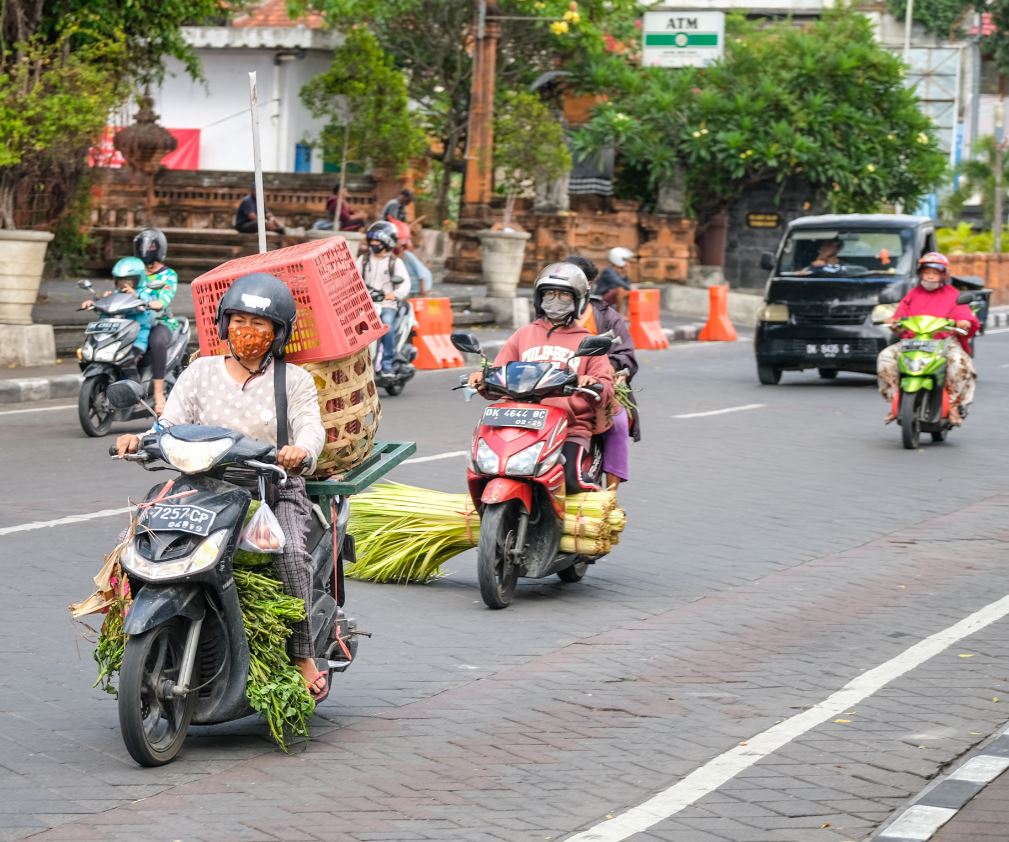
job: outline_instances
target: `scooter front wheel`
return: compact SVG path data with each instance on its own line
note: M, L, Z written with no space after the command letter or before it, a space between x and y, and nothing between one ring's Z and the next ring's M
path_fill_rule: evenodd
M79 420L83 430L89 437L100 437L108 433L115 416L115 411L106 397L106 392L111 381L107 374L98 374L87 379L82 383L79 395Z
M511 500L504 502L487 505L482 512L477 556L478 578L482 599L489 608L500 609L507 607L511 602L517 583L519 570L512 560L518 528L519 501Z
M179 680L186 634L183 622L173 620L130 638L126 645L120 676L118 707L121 732L128 752L135 761L146 768L170 763L182 748L195 707L197 693L191 692L180 698L171 692Z
M902 441L904 449L917 449L919 444L921 428L919 414L919 408L923 393L919 392L912 393L902 392L899 407L899 419L901 427Z

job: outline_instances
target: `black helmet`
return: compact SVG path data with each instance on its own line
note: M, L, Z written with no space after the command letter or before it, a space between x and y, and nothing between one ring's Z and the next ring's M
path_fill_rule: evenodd
M366 229L365 236L368 242L375 241L380 243L386 248L390 250L394 249L398 243L398 239L396 227L392 223L383 220L374 222Z
M163 262L167 253L167 241L164 234L157 228L145 228L136 235L133 240L134 256L143 260L146 265L150 265L156 262Z
M534 282L533 304L536 317L543 317L542 303L543 293L547 290L551 289L571 293L574 303L574 311L570 318L572 320L578 319L582 316L589 301L589 285L585 274L579 266L569 262L549 264L541 270Z
M288 287L278 277L265 273L253 273L236 279L218 302L216 314L218 337L223 340L227 339L229 315L238 312L271 319L275 327L275 338L270 352L279 359L283 357L284 349L290 339L296 315L296 304Z

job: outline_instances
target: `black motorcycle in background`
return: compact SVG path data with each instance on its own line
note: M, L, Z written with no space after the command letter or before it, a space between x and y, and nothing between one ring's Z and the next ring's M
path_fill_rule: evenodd
M80 280L78 286L92 293L94 299L93 308L98 317L86 326L84 342L78 352L78 359L84 378L79 395L78 409L80 423L87 436L98 437L106 435L114 421L125 421L146 416L146 410L138 401L127 407L116 408L108 401L107 390L111 384L124 379L135 379L142 387L141 397L149 402L153 395L152 370L148 363L137 368L133 346L141 326L127 316L146 309L146 303L134 293L117 291L103 297L98 295L89 280ZM189 320L180 316L168 350L165 385L167 396L186 364L190 331Z

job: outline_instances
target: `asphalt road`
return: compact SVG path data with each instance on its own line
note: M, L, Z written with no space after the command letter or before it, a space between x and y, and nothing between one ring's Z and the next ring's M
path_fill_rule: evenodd
M203 840L648 840L760 842L864 839L945 767L1009 720L1009 621L990 605L1009 593L1005 570L1009 525L1009 458L1004 441L1009 399L1009 331L979 341L980 386L968 423L945 443L905 452L869 377L785 374L780 387L758 386L749 344L689 344L643 355L639 388L646 439L632 449L632 480L619 493L630 520L621 545L579 584L524 581L510 609L491 613L479 600L472 552L447 564L445 577L427 586L351 585L349 604L364 629L374 632L315 719L312 742L286 756L274 748L257 719L194 731L178 761L160 770L139 770L122 747L113 699L95 689L91 647L65 607L90 593L91 580L124 520L121 514L17 531L14 527L119 508L145 492L150 480L133 466L108 461L105 441L84 438L74 410L58 402L0 410L0 600L0 838ZM480 408L449 391L457 372L421 373L402 396L385 401L381 437L417 440L419 458L465 449ZM464 490L464 461L451 456L401 467L393 479L445 490ZM860 675L859 693L838 693Z

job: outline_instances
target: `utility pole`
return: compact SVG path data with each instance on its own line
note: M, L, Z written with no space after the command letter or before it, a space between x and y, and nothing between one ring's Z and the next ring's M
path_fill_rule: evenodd
M1004 112L1005 76L1000 74L999 81L999 96L995 106L994 121L995 140L994 159L994 191L993 214L993 236L995 253L1001 253L1001 238L1003 219L1003 134Z
M903 55L904 63L909 66L910 64L910 48L913 17L914 0L907 0L905 13L904 48Z

